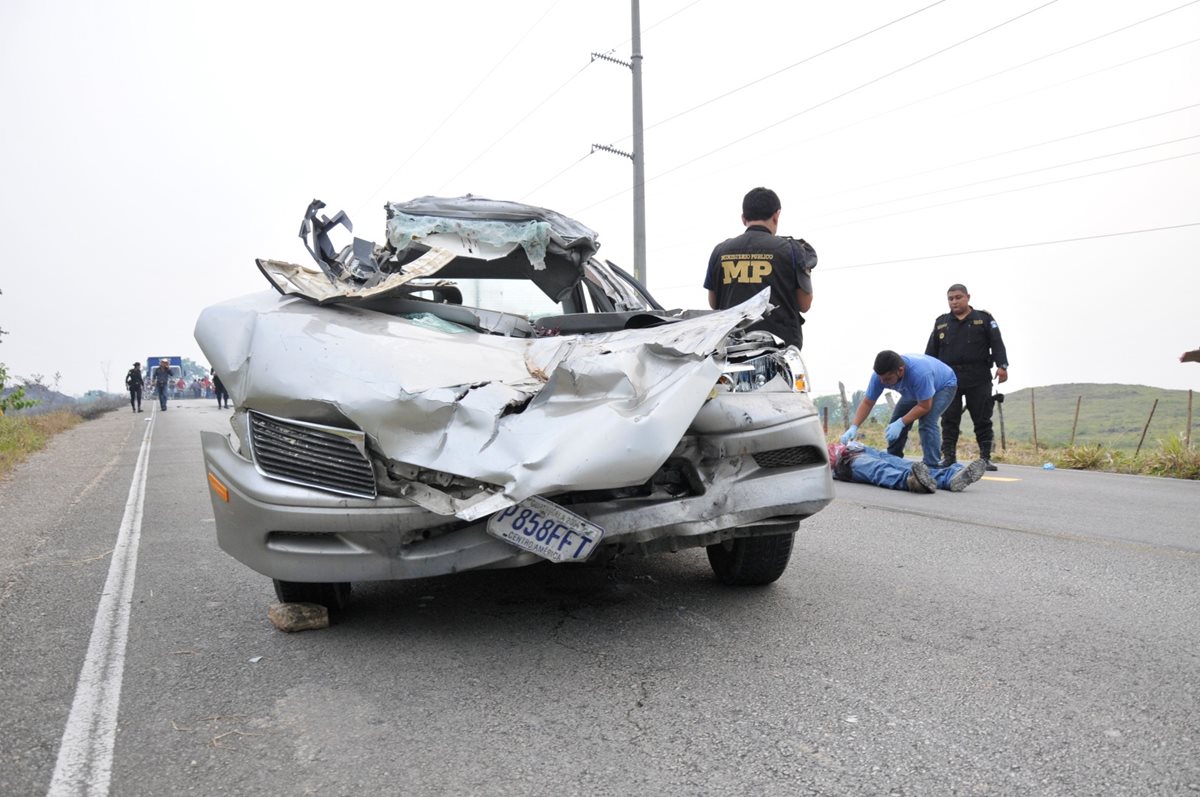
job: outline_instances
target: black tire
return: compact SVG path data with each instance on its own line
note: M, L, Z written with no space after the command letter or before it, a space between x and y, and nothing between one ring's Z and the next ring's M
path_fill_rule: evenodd
M281 602L312 603L323 605L332 611L341 610L348 602L351 591L351 583L314 583L285 581L273 579L276 596Z
M795 531L787 533L733 539L707 546L706 550L710 564L717 578L725 584L735 586L758 586L770 584L782 576L788 564L793 545Z

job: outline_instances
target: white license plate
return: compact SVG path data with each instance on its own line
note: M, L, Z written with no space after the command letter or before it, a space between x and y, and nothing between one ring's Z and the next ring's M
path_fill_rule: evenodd
M586 560L603 537L603 528L543 498L532 496L491 516L487 525L488 534L555 562Z

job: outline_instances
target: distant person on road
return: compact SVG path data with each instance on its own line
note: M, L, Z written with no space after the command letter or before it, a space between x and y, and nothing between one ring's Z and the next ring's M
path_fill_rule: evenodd
M132 367L128 372L125 378L125 385L130 394L131 407L131 411L135 413L142 412L142 399L144 388L144 383L140 363L134 362Z
M163 358L157 367L152 371L152 377L155 390L159 400L161 410L166 412L167 406L168 391L172 388L172 376L170 363L167 358Z
M957 463L948 467L930 468L923 462L915 462L898 457L865 445L859 441L851 441L846 444L834 443L828 444L829 458L835 479L918 493L934 493L938 488L952 492L961 492L982 477L986 466L981 458L967 465Z
M878 353L864 398L857 409L853 422L841 439L842 444L847 444L857 435L859 426L865 421L886 387L896 391L901 395L885 433L888 444L888 453L898 457L903 457L903 441L899 439L902 429L920 419L918 430L922 448L924 464L930 468L939 467L941 458L941 434L939 425L940 417L957 392L957 380L951 368L935 358L919 354L901 355L888 349Z
M218 408L227 408L230 406L229 395L219 376L216 372L214 367L211 372L212 376L212 384L218 403Z
M989 312L973 308L969 303L970 295L963 284L956 283L948 288L947 297L950 312L937 317L924 354L934 356L954 369L958 382L957 394L942 416L942 465L949 465L957 462L957 450L964 400L972 421L980 456L989 472L998 469L991 461L994 439L992 419L994 403L992 392L992 364L996 366L995 380L1003 384L1007 379L1008 358L998 324Z
M813 297L811 272L818 262L814 248L803 240L776 235L782 206L776 192L762 186L749 191L743 199L741 220L747 231L717 245L710 256L704 286L708 291L710 308L725 309L742 303L769 287L772 310L749 328L769 331L787 343L802 349L804 314L810 309Z

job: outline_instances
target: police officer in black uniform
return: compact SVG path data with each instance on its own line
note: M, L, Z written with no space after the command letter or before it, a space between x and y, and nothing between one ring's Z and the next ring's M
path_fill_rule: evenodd
M994 442L992 419L994 400L992 394L992 364L996 366L996 379L1000 384L1007 380L1008 358L998 325L990 313L969 306L970 295L963 284L954 284L948 289L947 296L950 312L937 318L925 351L953 368L958 380L958 390L955 399L941 417L943 467L956 462L956 449L964 399L973 424L981 458L990 472L998 469L990 460Z
M742 222L746 228L745 232L716 246L711 254L704 284L709 293L709 305L714 309L725 309L744 302L769 287L771 292L770 303L775 307L764 317L749 328L769 331L787 343L802 348L802 314L810 309L813 293L810 275L817 262L815 250L806 241L777 235L781 204L775 191L757 186L743 198Z
M125 384L130 393L131 407L132 412L137 413L142 411L141 405L144 386L144 382L141 370L141 366L138 362L134 362L132 367L127 373L125 380Z

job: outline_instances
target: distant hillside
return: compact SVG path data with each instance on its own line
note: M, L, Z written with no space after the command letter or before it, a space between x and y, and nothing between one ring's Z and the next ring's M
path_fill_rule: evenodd
M1024 389L1005 394L1003 406L1004 431L1007 441L1032 441L1033 411L1035 407L1039 445L1050 447L1067 447L1078 400L1079 414L1075 437L1075 445L1103 444L1107 448L1132 452L1136 447L1156 399L1158 400L1143 448L1158 448L1158 441L1176 435L1183 436L1187 425L1188 391L1163 389L1137 385L1073 383ZM1193 393L1192 446L1200 446L1200 393ZM964 440L973 440L973 429L969 415L964 410L962 427ZM997 446L1001 435L999 406L993 416ZM822 397L818 400L820 405L836 403L836 397ZM1031 393L1036 406L1031 408Z
M38 401L36 405L25 410L15 411L24 414L41 414L47 412L52 412L59 409L69 409L75 405L76 400L70 396L60 393L42 385L32 384L22 385L24 392L24 398ZM17 387L8 387L1 394L6 396L15 391Z
M122 404L127 401L128 395L114 394L90 395L83 398L76 398L56 391L46 386L34 384L27 384L22 386L24 390L24 398L38 401L36 405L24 409L10 411L15 415L39 415L62 410L71 410L79 412L81 408L90 407L94 405L111 406L114 399L120 399ZM10 387L0 392L0 396L7 396L17 388Z
M1004 409L1005 430L1009 439L1032 440L1033 412L1035 407L1039 443L1053 447L1064 447L1069 444L1077 400L1080 408L1075 438L1075 445L1102 444L1111 449L1135 450L1153 407L1154 413L1147 432L1145 445L1157 447L1159 441L1176 435L1183 436L1187 425L1188 391L1163 389L1137 385L1075 383L1020 390L1005 396ZM1192 440L1197 444L1197 416L1200 412L1200 395L1193 393ZM999 440L999 412L993 418ZM964 417L964 430L970 426L969 418Z

